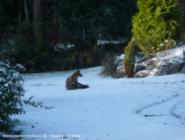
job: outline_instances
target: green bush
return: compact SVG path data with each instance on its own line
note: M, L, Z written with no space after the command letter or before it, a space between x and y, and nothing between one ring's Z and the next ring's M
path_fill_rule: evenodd
M16 134L20 134L21 132L21 130L16 130L15 127L19 122L20 121L16 119L12 119L12 115L20 115L26 112L24 110L23 108L23 105L30 105L34 107L38 107L46 109L50 109L53 107L45 106L41 103L43 102L36 102L32 100L34 98L32 97L31 97L27 99L23 99L24 94L23 85L23 79L21 75L12 67L0 61L0 140L9 140L9 139L2 136L4 133L4 135L9 134L13 135Z
M23 105L23 100L21 99L24 95L22 86L23 82L22 76L8 65L1 62L0 63L0 131L1 133L10 134L14 134L19 133L19 131L15 131L14 128L17 123L17 120L14 120L10 117L13 115L20 114L24 113L22 105Z
M162 43L160 45L159 51L168 50L174 48L176 45L176 41L172 39L168 39L166 40Z
M132 22L133 27L132 30L132 34L135 41L138 47L143 51L145 55L156 51L160 49L160 44L166 39L172 39L170 38L178 39L178 38L180 34L176 34L179 29L180 18L181 14L180 13L180 9L178 4L178 0L137 0L138 13L133 17Z

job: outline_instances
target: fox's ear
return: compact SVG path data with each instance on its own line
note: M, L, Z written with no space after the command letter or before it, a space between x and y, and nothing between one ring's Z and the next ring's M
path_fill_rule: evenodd
M82 77L83 76L80 71L81 70L77 70L77 73L80 74L78 75Z

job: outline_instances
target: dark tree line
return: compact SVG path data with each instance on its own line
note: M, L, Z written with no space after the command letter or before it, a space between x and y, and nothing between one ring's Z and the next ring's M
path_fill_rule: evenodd
M96 65L100 64L101 59L104 55L105 47L100 47L96 45L97 40L129 40L131 35L130 31L131 27L131 18L135 11L135 1L133 0L81 0L0 0L0 49L11 49L0 53L0 59L7 59L12 63L21 63L26 66L28 71L40 71L55 70L68 69L77 67L76 63L79 62L78 66L81 67ZM73 44L78 47L75 47L69 51L56 52L53 47L60 43L67 44ZM109 50L113 51L119 49L109 44ZM15 51L12 50L12 44L14 44ZM45 64L46 60L48 64Z

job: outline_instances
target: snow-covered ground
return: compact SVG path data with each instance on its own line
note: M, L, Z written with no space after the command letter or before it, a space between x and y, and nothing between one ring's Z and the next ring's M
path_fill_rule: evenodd
M58 139L51 135L55 134L63 136L65 135L64 140L72 140L76 138L76 140L185 140L185 74L178 74L165 76L141 78L142 79L119 79L105 78L100 76L101 67L80 70L84 76L78 80L85 84L89 84L90 88L82 90L77 90L69 91L65 89L65 79L75 71L72 71L25 75L25 82L24 86L26 93L26 97L35 96L35 100L39 101L43 101L44 105L49 106L53 106L54 108L48 110L26 106L25 108L26 114L17 117L23 122L20 126L23 130L23 135L36 135L37 133L38 138L31 138L34 140L49 140ZM38 136L39 135L43 135L48 135L44 138Z

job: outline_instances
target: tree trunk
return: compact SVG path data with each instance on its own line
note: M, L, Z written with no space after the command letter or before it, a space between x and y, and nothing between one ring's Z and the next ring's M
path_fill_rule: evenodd
M37 45L37 46L41 46L43 42L42 25L41 27L42 23L42 19L41 6L41 1L43 0L33 0L33 20L34 30L35 38Z
M182 10L182 17L181 30L182 31L181 35L181 39L185 40L185 0L179 0L180 5Z
M25 20L28 24L30 20L29 18L28 7L28 1L26 0L24 0L24 8Z
M55 9L55 7L53 7L53 14L52 25L51 29L52 27L51 31L52 30L51 36L52 34L51 39L53 44L55 45L60 42L59 33L59 29L60 31L59 27L59 23L58 18L59 20L57 12Z

